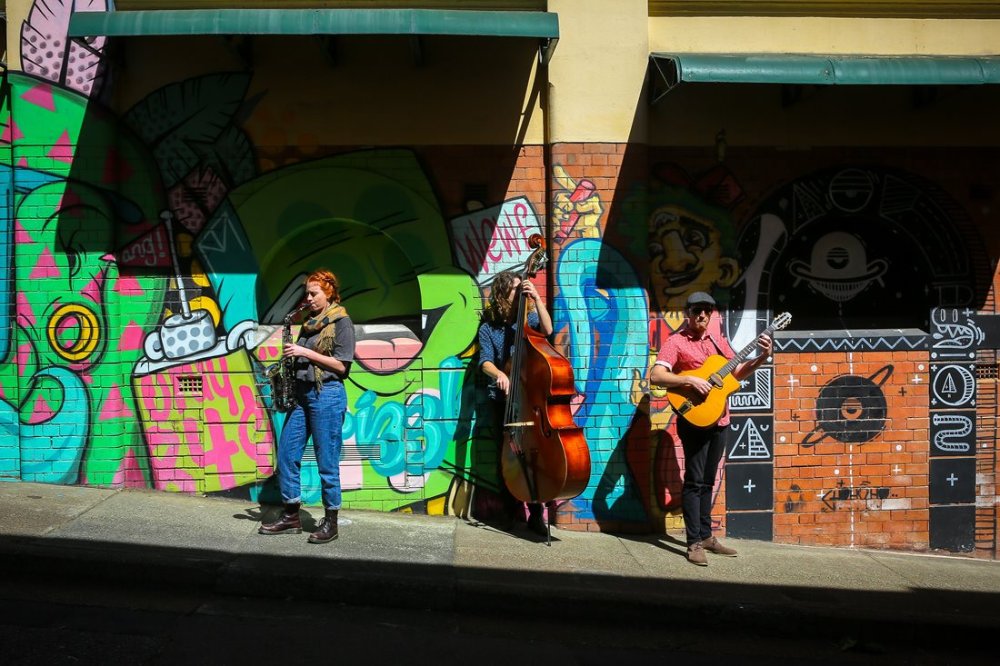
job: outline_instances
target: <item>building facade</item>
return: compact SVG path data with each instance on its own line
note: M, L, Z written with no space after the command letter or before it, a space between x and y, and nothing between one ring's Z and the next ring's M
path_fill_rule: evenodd
M663 0L440 0L436 2L225 2L135 0L53 3L8 0L0 165L6 210L0 254L0 479L277 499L272 455L284 418L273 411L265 371L280 356L282 320L300 299L303 276L321 265L337 273L360 340L349 386L342 475L346 508L484 517L496 508L495 443L480 418L484 387L476 365L477 318L497 272L523 267L532 233L546 237L549 263L535 281L556 317L555 343L573 364L577 394L572 409L591 450L591 479L584 492L554 509L562 528L640 532L677 528L683 459L667 400L645 378L663 339L682 324L686 295L709 290L722 306L717 324L739 350L782 312L793 318L776 336L775 354L731 398L734 416L715 505L719 527L731 536L793 543L943 552L995 559L998 547L996 486L998 396L997 217L1000 3L869 2L864 14L844 2L674 2ZM319 503L318 472L306 457L306 500Z

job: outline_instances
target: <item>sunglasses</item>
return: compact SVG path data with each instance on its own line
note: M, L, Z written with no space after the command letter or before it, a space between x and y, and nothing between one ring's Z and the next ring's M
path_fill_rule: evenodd
M711 306L704 306L696 305L689 308L689 313L696 315L704 313L711 314L715 309Z

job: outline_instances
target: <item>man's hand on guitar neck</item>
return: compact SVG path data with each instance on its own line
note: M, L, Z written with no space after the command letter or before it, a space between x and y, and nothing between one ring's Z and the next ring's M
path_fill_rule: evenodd
M763 334L758 337L757 341L759 354L755 357L742 363L734 370L733 376L741 380L766 361L771 355L773 348L773 342L770 336Z

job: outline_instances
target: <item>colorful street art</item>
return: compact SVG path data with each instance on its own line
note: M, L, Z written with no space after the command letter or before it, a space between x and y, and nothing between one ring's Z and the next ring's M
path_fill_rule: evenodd
M592 475L583 494L554 508L561 524L638 531L677 527L684 460L665 393L649 387L646 373L663 341L683 324L685 299L695 291L711 292L721 307L712 329L741 349L779 312L792 311L796 328L779 336L772 360L746 379L731 400L733 419L715 498L718 524L732 535L807 543L969 551L996 532L976 512L976 476L996 450L995 434L975 425L997 409L995 393L980 391L981 361L1000 347L1000 324L989 318L991 269L967 204L898 165L863 164L819 154L783 159L782 169L757 169L754 155L724 162L714 153L681 161L666 147L643 155L642 174L619 178L622 145L521 146L522 153L551 167L536 177L494 176L493 198L466 197L440 160L480 160L476 146L321 146L299 161L271 159L276 148L246 128L263 93L254 73L219 71L171 80L116 114L105 105L115 84L103 55L104 41L66 38L71 3L38 3L22 26L22 71L7 71L0 120L0 271L0 479L236 495L266 502L276 500L274 452L285 418L272 410L266 371L281 355L281 321L301 301L303 277L320 266L335 270L357 330L357 353L349 381L342 472L345 507L482 517L497 489L495 445L478 423L483 392L475 342L479 315L497 272L524 267L533 233L549 237L550 264L536 279L555 316L554 343L572 362L576 384L572 412L591 449ZM318 470L307 452L303 478L304 501L319 503ZM104 11L111 2L76 2L76 11Z

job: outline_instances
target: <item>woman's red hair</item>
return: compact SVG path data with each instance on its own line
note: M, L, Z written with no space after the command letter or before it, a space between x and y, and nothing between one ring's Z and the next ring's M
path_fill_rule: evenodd
M310 274L306 279L306 283L317 282L330 303L340 302L339 285L337 278L331 271L324 269L318 269Z

